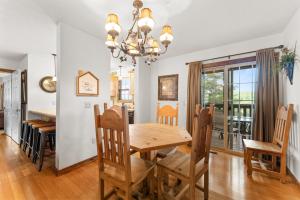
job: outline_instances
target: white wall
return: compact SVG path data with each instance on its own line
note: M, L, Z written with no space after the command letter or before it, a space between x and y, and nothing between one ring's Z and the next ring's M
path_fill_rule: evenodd
M284 96L285 104L291 103L294 104L294 108L295 112L293 118L293 123L292 130L290 136L289 148L288 153L288 167L300 182L300 138L299 134L300 128L300 95L299 91L300 85L300 65L298 61L295 66L294 77L294 82L292 86L287 79L283 86L285 94ZM292 49L295 47L295 44L298 40L297 51L298 57L300 54L299 50L300 48L300 9L299 9L289 23L286 28L283 35L284 35L285 45Z
M40 88L39 83L42 78L46 76L53 76L55 72L53 55L49 54L29 54L27 57L28 64L27 67L28 97L28 104L27 106L28 110L35 109L55 109L56 103L56 93L49 93L45 92ZM23 63L22 66L26 68L26 63ZM26 58L24 58L25 60L26 62Z
M86 33L65 24L59 24L58 33L58 76L57 99L57 141L56 168L60 170L74 164L92 157L96 155L95 132L93 105L99 103L102 113L104 102L109 102L110 88L110 57L109 52L105 46L103 41ZM100 79L100 95L97 97L76 97L76 78L78 70L91 71Z
M145 64L144 60L140 59L135 70L135 123L145 123L150 122L150 115L151 95L151 90L150 90L153 84L151 81L151 67Z
M179 127L186 127L186 110L187 92L187 88L188 68L184 63L188 62L201 60L234 54L244 52L252 51L260 49L265 48L276 46L282 44L283 39L281 34L277 34L266 37L241 42L218 47L211 49L186 54L179 56L162 59L158 62L153 64L151 68L151 96L151 107L150 109L151 121L155 122L156 116L156 107L158 100L158 90L157 92L158 84L158 76L162 75L179 74L179 92L178 96L179 104ZM164 103L173 104L174 107L177 102L161 102ZM172 46L169 47L172 48Z
M2 57L0 57L0 68L13 69L18 68L19 66L19 61L13 59L9 59Z

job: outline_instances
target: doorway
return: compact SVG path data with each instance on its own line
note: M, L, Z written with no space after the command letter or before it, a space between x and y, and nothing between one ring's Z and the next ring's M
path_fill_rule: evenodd
M246 63L242 63L203 69L201 84L201 94L203 106L209 106L209 104L215 104L215 110L213 118L212 149L223 150L236 153L243 151L242 139L246 138L248 139L252 139L253 116L254 115L255 105L256 71L256 62L248 62Z
M2 108L3 115L4 133L17 143L19 143L20 134L21 126L21 115L20 111L21 105L21 96L20 83L21 85L20 71L18 70L12 70L8 71L8 70L3 71L3 69L0 69L1 80L3 88L3 97L2 95L3 103L3 110Z

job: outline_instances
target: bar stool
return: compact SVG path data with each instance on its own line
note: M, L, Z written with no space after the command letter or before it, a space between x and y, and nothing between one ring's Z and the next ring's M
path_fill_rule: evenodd
M21 138L20 147L21 147L23 143L23 151L26 152L27 147L29 144L29 140L31 133L31 126L34 124L44 123L46 121L38 120L25 120L27 121L23 121L22 126L23 124L23 130L21 134Z
M49 141L48 139L49 145L51 150L54 150L55 148L55 137L56 127L54 126L50 126L52 127L45 127L39 128L38 135L37 133L38 143L37 148L33 157L34 157L34 163L36 163L37 159L39 160L38 167L37 165L38 171L41 171L43 164L45 152L46 146L46 137L48 136Z
M45 121L41 123L33 124L31 126L31 132L29 140L28 151L28 158L30 158L32 152L34 152L36 147L36 136L39 129L40 128L44 127L55 126L55 123L53 122L45 122ZM33 162L33 159L32 160Z

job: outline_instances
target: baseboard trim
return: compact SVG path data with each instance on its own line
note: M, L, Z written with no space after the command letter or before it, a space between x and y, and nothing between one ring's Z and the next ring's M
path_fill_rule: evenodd
M93 157L87 159L75 164L68 167L64 168L60 170L59 170L55 168L55 170L56 176L60 176L69 172L73 170L81 167L85 165L95 161L96 159L97 161L97 156L93 156Z
M288 175L290 175L295 183L299 186L300 189L300 182L291 171L287 166L287 171Z

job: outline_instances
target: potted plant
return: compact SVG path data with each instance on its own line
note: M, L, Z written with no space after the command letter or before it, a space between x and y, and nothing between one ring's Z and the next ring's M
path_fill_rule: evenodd
M282 54L280 59L279 66L280 70L284 70L286 74L289 79L290 83L293 84L293 80L294 70L295 61L297 60L296 55L296 45L293 51L292 51L286 47L282 49Z

